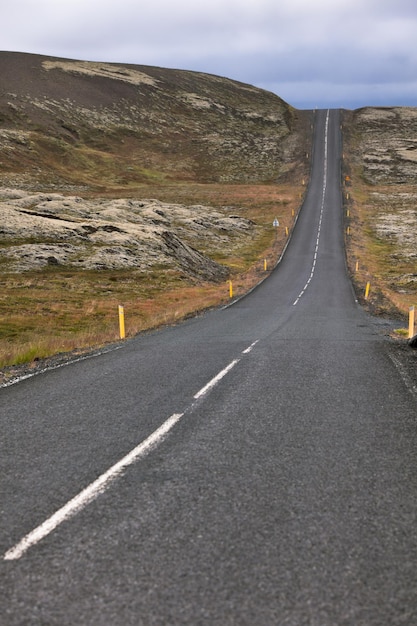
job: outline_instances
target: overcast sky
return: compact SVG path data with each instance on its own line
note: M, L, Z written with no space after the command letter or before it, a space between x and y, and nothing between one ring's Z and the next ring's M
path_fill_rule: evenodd
M389 105L417 106L417 0L208 0L203 4L186 0L3 0L1 12L2 49L85 60L140 64L200 71L235 79L272 91L297 108L333 107L356 108L367 105Z

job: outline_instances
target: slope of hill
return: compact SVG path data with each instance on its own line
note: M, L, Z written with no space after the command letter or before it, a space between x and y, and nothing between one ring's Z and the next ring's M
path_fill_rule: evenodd
M244 245L255 230L246 222L220 215L209 206L178 207L179 183L189 187L191 183L256 183L283 180L300 166L300 115L275 95L231 80L205 74L148 67L76 61L13 53L1 53L0 64L3 91L0 98L0 182L3 186L2 209L6 225L1 234L5 246L0 254L3 267L13 271L42 267L51 263L90 269L119 269L160 264L170 266L170 254L192 275L224 278L227 270L194 253L194 264L184 262L185 245L195 244L212 254L232 245L240 234ZM170 196L171 206L164 204L165 219L148 211L149 201L141 194L150 192L152 198L164 196L170 184L176 186ZM61 196L74 190L88 196L102 194L113 197L105 201ZM174 246L162 233L169 230L180 235L184 245ZM23 190L59 191L58 195L24 194ZM179 210L189 217L175 221ZM204 226L197 222L203 217L207 220ZM202 242L201 228L207 235ZM197 191L195 199L202 205ZM226 235L219 237L221 228Z
M88 62L4 52L0 54L0 73L2 80L0 99L0 185L11 187L56 186L61 190L74 187L108 191L113 188L129 188L139 183L168 181L243 182L278 181L296 167L300 154L296 136L300 115L274 94L228 79L206 74L144 66Z
M350 233L347 239L348 256L353 277L362 295L367 281L371 282L371 298L376 308L385 311L394 307L405 315L411 305L417 305L417 213L416 209L417 191L417 108L376 108L369 107L352 112L344 112L344 130L346 161L346 174L349 178L345 190L346 203L350 214L348 222ZM359 270L355 271L357 262Z
M26 54L1 52L0 57L1 92L0 97L0 365L29 361L62 351L114 341L118 335L116 310L121 301L126 307L128 336L157 324L171 322L199 309L221 303L230 294L227 279L233 279L233 293L243 292L261 278L266 258L270 269L286 241L285 229L290 230L303 192L302 180L307 178L311 135L309 113L296 111L272 93L225 78L200 73L143 66L87 62ZM276 215L281 221L279 234L271 225Z

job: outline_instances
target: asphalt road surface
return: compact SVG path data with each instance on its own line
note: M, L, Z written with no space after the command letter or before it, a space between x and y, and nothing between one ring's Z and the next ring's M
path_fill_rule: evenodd
M172 328L166 328L125 342L122 347L33 377L0 390L1 450L1 619L2 626L21 625L63 626L190 625L392 626L417 624L417 401L392 359L383 323L366 315L356 302L345 268L340 181L340 123L338 111L317 111L311 182L295 231L281 264L258 288L232 306L212 311Z

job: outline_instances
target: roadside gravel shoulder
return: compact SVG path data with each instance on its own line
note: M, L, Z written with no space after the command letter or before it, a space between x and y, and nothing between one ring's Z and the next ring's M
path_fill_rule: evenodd
M0 388L11 386L21 381L36 375L74 363L78 361L88 359L113 350L121 346L120 342L98 349L79 349L64 353L60 353L50 357L40 359L36 359L32 362L19 365L14 365L0 369Z
M393 340L389 348L389 355L391 360L395 366L407 388L417 401L417 349L414 349L409 346L407 340Z

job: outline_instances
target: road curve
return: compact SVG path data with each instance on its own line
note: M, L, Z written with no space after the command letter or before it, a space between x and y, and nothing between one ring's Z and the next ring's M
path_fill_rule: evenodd
M367 316L358 305L346 273L340 181L341 135L338 111L316 111L311 180L294 234L280 265L264 283L234 305L128 341L121 348L31 378L0 390L1 456L1 623L7 626L26 624L163 625L372 625L416 624L417 589L416 464L416 401L390 357L390 344L384 333L384 322Z

